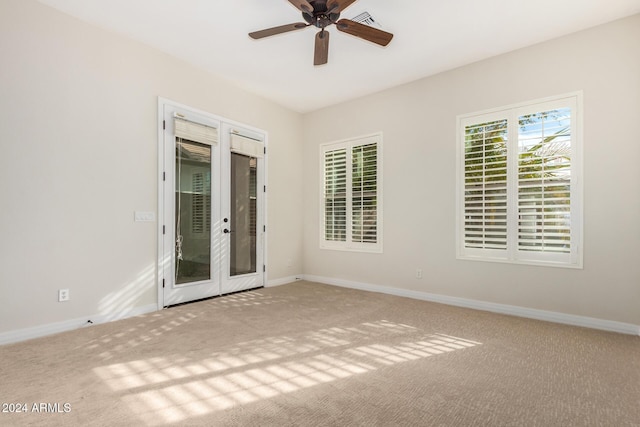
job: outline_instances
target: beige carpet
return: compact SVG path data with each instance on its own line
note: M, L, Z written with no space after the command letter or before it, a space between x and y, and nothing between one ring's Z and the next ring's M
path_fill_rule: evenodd
M0 425L141 426L183 425L245 426L640 426L640 337L629 336L481 312L420 301L305 282L247 292L176 307L156 313L25 342L0 347L0 402L27 405L27 413L0 413Z

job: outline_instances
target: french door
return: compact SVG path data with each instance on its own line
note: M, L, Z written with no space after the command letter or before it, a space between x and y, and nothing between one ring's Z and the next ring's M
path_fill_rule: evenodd
M253 129L235 124L161 99L160 106L163 124L161 143L161 221L159 253L159 275L161 279L162 305L166 306L263 286L264 276L264 134Z

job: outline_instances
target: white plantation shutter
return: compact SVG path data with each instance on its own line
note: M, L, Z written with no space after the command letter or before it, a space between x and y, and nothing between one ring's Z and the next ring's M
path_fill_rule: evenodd
M458 258L559 266L582 267L581 240L582 217L581 156L581 140L579 134L581 115L580 104L582 95L577 94L458 118L460 136L458 172Z
M377 144L374 143L352 147L352 241L359 242L376 243L377 239Z
M191 222L192 226L192 233L200 234L211 231L211 217L209 213L211 201L211 197L209 191L211 184L203 172L197 172L192 174L192 205L191 214L192 218Z
M325 219L324 223L325 237L326 241L346 241L347 201L347 157L345 148L325 152L324 160L324 201Z
M519 116L518 197L518 249L524 251L570 253L571 243L571 110L567 108Z
M468 248L495 249L505 250L507 246L507 119L503 119L496 121L465 126L464 187L464 245Z
M337 143L325 144L321 146L322 172L322 212L321 247L329 249L356 250L361 251L382 252L381 233L381 165L380 158L381 134L374 135Z
M206 213L204 191L204 173L194 173L192 176L192 188L193 192L192 197L192 233L205 233L205 219Z

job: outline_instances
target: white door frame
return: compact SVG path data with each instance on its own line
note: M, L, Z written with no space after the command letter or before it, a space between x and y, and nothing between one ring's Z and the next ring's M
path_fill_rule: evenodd
M221 165L229 161L230 156L229 143L230 133L234 132L261 139L265 147L267 146L267 133L263 130L227 119L160 97L158 101L158 185L157 270L157 302L159 310L165 307L164 288L172 285L174 280L168 272L173 271L174 252L173 235L173 215L166 212L167 197L175 197L173 187L167 192L167 171L173 167L173 157L167 155L167 149L165 145L166 131L165 114L166 110L176 110L184 114L191 114L203 117L218 125ZM267 215L266 196L267 158L266 147L264 157L259 160L259 172L258 188L259 192L258 209L257 251L262 254L257 257L256 274L239 276L231 278L228 272L220 269L229 265L218 261L217 266L212 263L212 274L219 274L218 284L222 294L262 286L267 283L266 261L267 235L266 231ZM214 219L222 220L221 207L217 207L218 213L212 212L211 234L219 231ZM222 191L221 198L229 197L229 192L222 183L227 181L220 179L217 184ZM227 235L219 238L228 253L228 235ZM221 170L229 172L229 166L223 166ZM236 283L230 286L222 286L231 281ZM229 206L229 201L223 201L222 206ZM214 179L212 176L212 193ZM174 144L173 137L170 144Z

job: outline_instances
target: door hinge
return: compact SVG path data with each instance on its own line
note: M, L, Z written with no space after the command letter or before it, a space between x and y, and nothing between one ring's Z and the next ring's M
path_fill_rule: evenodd
M266 265L263 265L263 272L266 272Z
M166 130L166 122L167 121L163 120L163 130Z
M263 191L266 193L266 186L265 184Z
M166 181L166 172L163 172L163 181Z
M166 227L167 226L163 225L163 234L166 234Z
M267 151L266 148L267 147L264 147L264 152L265 156Z
M263 232L266 232L266 225L263 225Z
M162 279L162 287L165 288L165 279Z

